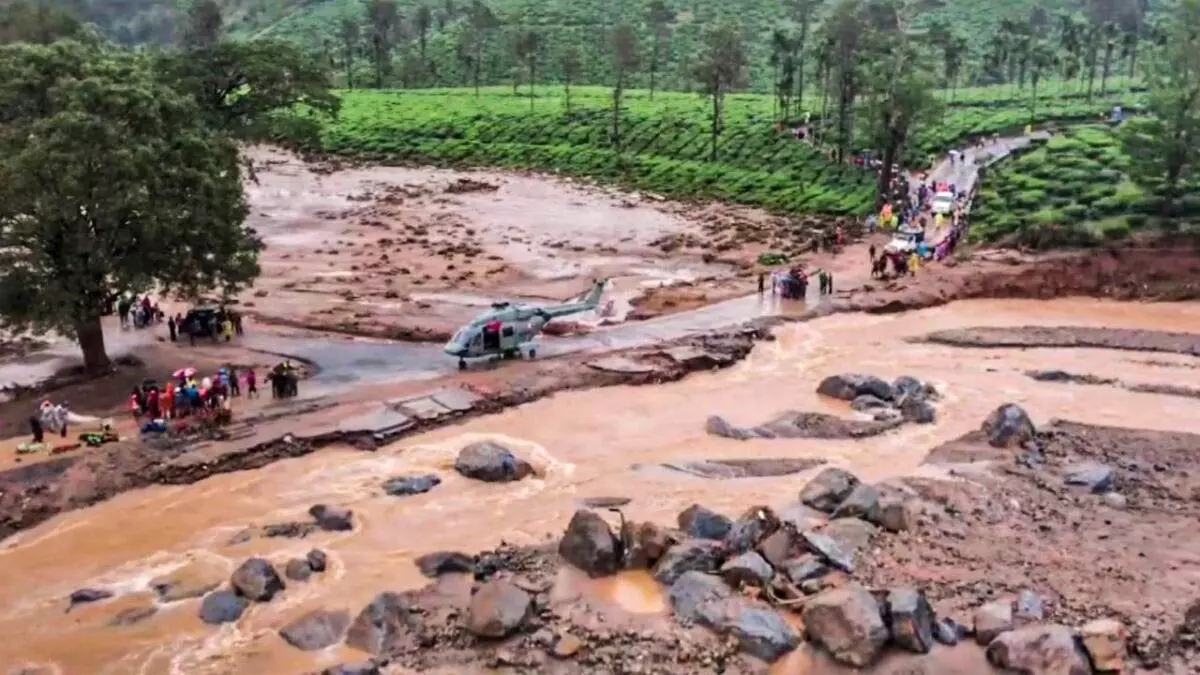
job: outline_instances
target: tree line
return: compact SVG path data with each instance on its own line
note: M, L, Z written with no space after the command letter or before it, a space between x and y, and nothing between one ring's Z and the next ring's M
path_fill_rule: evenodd
M301 103L313 112L305 121L336 112L340 101L330 93L330 77L322 64L288 43L269 41L234 42L222 40L220 14L204 1L193 6L175 49L137 52L107 43L68 12L24 2L5 4L0 43L0 327L10 331L58 332L79 341L88 372L103 372L110 366L100 322L121 295L153 292L193 298L212 292L231 294L251 283L258 273L259 237L244 224L247 213L237 141L262 137L276 115L289 115Z

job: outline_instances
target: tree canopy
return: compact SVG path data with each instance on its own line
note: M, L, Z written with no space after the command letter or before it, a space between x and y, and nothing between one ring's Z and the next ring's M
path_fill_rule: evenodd
M133 53L62 41L47 46L24 44L0 47L0 320L6 328L57 331L80 340L87 369L98 372L109 367L100 322L116 294L145 292L153 288L192 296L211 289L236 290L257 276L259 240L243 223L247 212L236 145L229 136L214 131L194 101L162 81L147 58Z

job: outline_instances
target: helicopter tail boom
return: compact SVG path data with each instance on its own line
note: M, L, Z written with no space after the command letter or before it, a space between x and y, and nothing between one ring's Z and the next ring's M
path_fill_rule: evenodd
M598 306L608 279L599 279L594 284L592 288L581 301L543 308L544 314L550 318L555 318L593 310Z

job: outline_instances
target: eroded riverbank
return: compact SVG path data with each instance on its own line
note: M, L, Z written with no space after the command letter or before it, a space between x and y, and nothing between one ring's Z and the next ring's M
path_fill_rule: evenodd
M412 561L436 550L479 551L506 542L528 546L558 535L584 497L630 498L624 510L630 520L669 523L692 502L735 517L754 504L784 508L812 473L719 480L646 467L712 459L809 458L848 468L865 481L946 474L924 465L929 449L970 432L997 404L1011 400L1025 405L1040 423L1054 416L1094 424L1199 432L1195 401L1102 387L1071 387L1030 381L1024 371L1053 368L1085 372L1100 359L1107 373L1133 382L1175 377L1196 357L1081 348L972 350L909 341L928 332L984 325L1092 325L1200 333L1200 310L1194 305L1118 305L1099 301L1069 300L1042 303L978 301L900 315L842 314L779 328L776 341L761 343L734 367L655 387L620 387L569 392L394 443L369 454L343 445L275 463L268 469L217 475L192 486L160 486L129 492L92 507L56 517L3 542L0 565L22 571L0 582L0 625L14 638L0 647L0 662L58 663L64 672L300 672L363 656L347 649L300 652L279 639L278 628L316 608L356 612L382 590L405 590L425 583ZM910 425L863 440L761 439L739 441L711 436L704 429L709 415L721 415L737 425L752 426L788 409L850 417L847 406L817 397L814 386L825 375L850 369L891 378L911 373L933 382L944 393L933 425ZM269 603L253 605L239 621L216 630L199 622L197 598L165 601L148 585L155 578L198 567L208 583L223 583L240 560L257 555L281 564L316 547L328 553L331 571L294 584ZM479 440L499 440L535 465L536 476L500 486L469 480L451 470L460 448ZM235 536L247 528L298 520L316 502L350 508L357 522L350 532L312 532L305 540ZM598 588L572 581L567 587L636 610L663 606L624 581ZM387 477L435 473L442 482L426 494L397 498L381 490ZM87 586L115 589L118 597L61 614L69 593ZM122 609L153 608L153 614L130 626L109 626ZM533 380L562 378L549 362L520 364Z

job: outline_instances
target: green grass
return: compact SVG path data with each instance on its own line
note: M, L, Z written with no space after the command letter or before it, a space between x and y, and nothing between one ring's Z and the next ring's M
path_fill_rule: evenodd
M1011 240L1034 245L1053 245L1065 243L1088 243L1105 239L1122 238L1134 232L1155 228L1159 223L1156 217L1160 202L1128 179L1129 160L1113 130L1108 125L1081 125L1069 129L1016 158L993 169L985 178L979 194L980 205L972 214L973 237L990 242ZM1188 196L1182 200L1180 217L1173 225L1187 224L1200 218L1200 198Z

